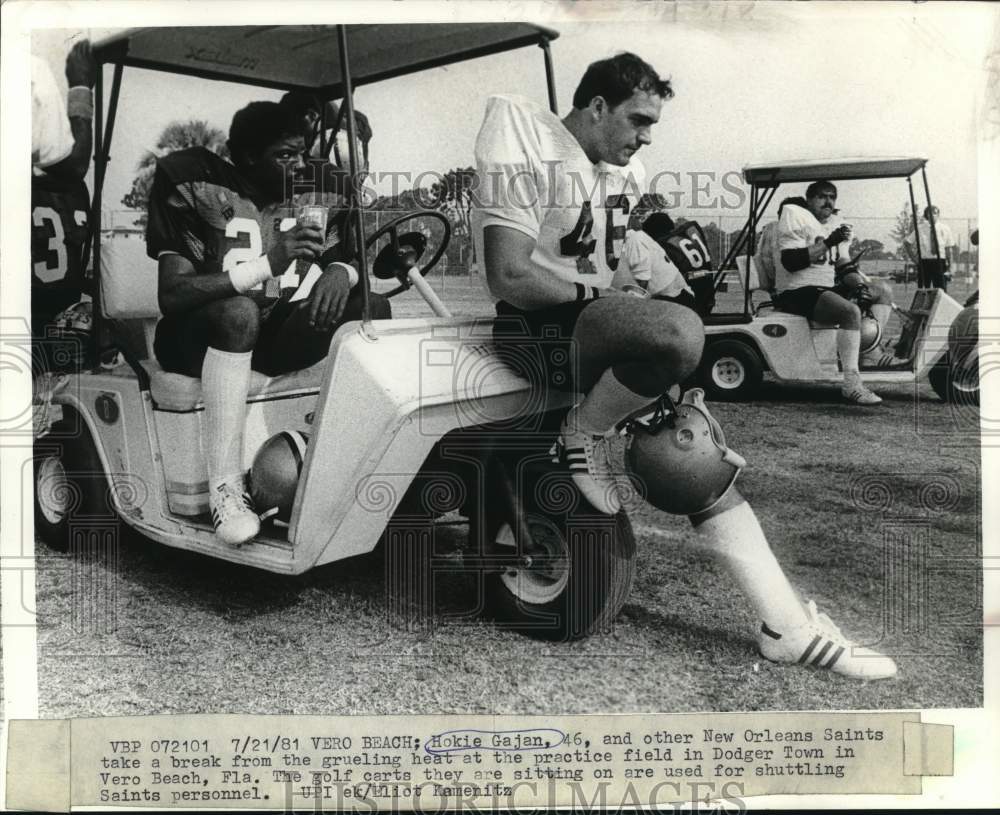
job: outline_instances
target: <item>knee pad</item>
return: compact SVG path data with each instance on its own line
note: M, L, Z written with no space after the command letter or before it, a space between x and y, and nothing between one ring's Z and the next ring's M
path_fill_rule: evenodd
M721 427L705 406L701 389L695 388L686 393L680 403L674 405L668 397L661 397L654 412L630 423L626 454L626 463L629 476L635 488L650 504L670 514L693 515L710 509L726 494L747 462L727 446Z

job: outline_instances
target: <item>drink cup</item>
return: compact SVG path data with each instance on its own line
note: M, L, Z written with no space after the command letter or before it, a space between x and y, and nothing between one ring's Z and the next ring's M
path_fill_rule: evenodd
M301 225L311 224L319 227L324 236L326 232L328 219L328 211L327 207L319 205L306 205L299 208L297 216L297 222Z
M299 208L297 215L297 224L302 225L316 225L319 229L325 241L328 219L328 208L320 205L304 205ZM296 262L296 272L301 276L305 275L314 261L299 258Z

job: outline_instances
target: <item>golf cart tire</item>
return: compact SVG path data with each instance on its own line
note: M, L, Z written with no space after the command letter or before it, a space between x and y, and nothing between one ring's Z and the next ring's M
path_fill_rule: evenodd
M35 442L33 469L35 536L54 551L67 552L71 544L71 528L74 521L86 520L88 527L98 518L105 529L108 524L117 527L119 522L110 505L106 479L99 455L88 431L71 420L64 419L53 424L49 434Z
M547 570L528 565L489 576L486 585L487 611L500 626L540 640L564 642L582 639L594 633L608 630L629 596L635 572L635 540L630 522L624 511L612 517L592 509L567 475L564 480L549 484L548 495L558 494L560 503L566 505L561 513L540 509L534 488L525 491L534 494L523 496L525 519L535 539L545 538L549 549L561 550L562 563ZM507 519L498 519L493 535L498 539L506 535L512 540L513 524Z
M958 379L952 370L951 355L946 353L939 362L934 365L928 373L928 381L935 393L942 401L961 406L980 406L980 390L977 376L974 384L956 385Z
M708 343L705 348L699 368L698 379L706 393L706 398L716 401L742 401L752 398L758 390L763 380L763 364L760 356L756 350L743 341L727 339Z

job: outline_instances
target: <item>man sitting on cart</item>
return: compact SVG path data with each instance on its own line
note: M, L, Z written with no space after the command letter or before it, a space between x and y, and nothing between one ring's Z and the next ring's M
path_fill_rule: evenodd
M776 304L781 310L801 315L813 320L838 325L837 346L844 377L842 394L850 402L862 405L878 405L882 400L862 383L859 370L861 338L861 308L851 299L862 294L871 304L872 314L884 330L891 312L891 293L883 283L864 279L849 256L851 227L835 222L837 189L831 182L823 180L811 183L805 192L805 206L792 199L783 205L777 228L777 243L781 261L776 266Z
M362 308L357 272L345 258L337 228L324 233L316 224L298 219L293 191L300 191L305 147L299 118L285 106L269 102L254 102L233 115L228 144L233 164L200 146L177 152L159 160L150 197L146 252L159 263L159 303L164 316L157 326L154 352L163 369L201 379L205 413L205 444L212 514L217 536L228 545L240 545L259 533L259 521L245 492L243 460L244 413L252 369L271 376L314 365L325 357L335 330L345 321L359 319ZM371 313L376 319L390 316L388 300L372 294Z
M522 369L539 386L586 394L563 421L556 447L556 454L586 499L597 510L612 515L622 510L609 441L619 423L649 406L671 386L684 381L699 364L705 332L696 312L679 302L632 297L612 287L628 213L639 197L636 185L644 173L634 153L648 143L664 102L673 96L671 85L637 55L625 53L589 65L574 95L572 111L563 119L523 97L490 96L475 148L480 184L474 223L477 244L491 294L497 299L494 339L499 350L513 362L527 347L538 352ZM808 664L856 678L885 678L897 673L892 659L849 642L813 602L803 606L776 559L750 505L732 485L718 500L691 511L694 544L714 555L748 597L762 622L757 638L762 654L773 662ZM683 489L699 479L697 455L688 459L689 472L664 472L661 477Z

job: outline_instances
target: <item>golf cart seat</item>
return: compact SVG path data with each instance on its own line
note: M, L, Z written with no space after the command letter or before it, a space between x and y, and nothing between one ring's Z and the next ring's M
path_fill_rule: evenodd
M148 377L150 394L157 409L182 412L196 409L202 405L201 379L164 371L153 355L153 343L156 325L161 316L157 300L157 262L146 255L144 240L138 237L117 237L101 241L101 302L103 315L122 329L117 332L124 351L133 365L139 365ZM310 367L271 378L254 370L251 377L248 402L319 388L326 365L324 359Z
M749 281L749 286L751 294L751 312L755 317L762 316L765 311L770 310L784 314L790 314L790 312L785 312L775 300L778 291L772 286L768 288L766 284L772 282L759 275L756 262L751 257L749 275L747 275L746 256L738 256L734 259L741 279ZM810 329L818 329L837 328L836 324L824 323L809 319ZM764 300L753 301L753 296L759 294L764 295Z
M747 258L743 255L738 255L734 259L737 269L738 279L742 281L748 281L748 286L750 293L750 299L749 303L751 312L756 317L763 311L768 309L779 310L772 299L776 293L773 287L768 288L767 284L771 282L765 277L761 276L758 270L758 265L754 258L749 258L749 273L747 269ZM764 299L753 300L756 295L762 295Z

